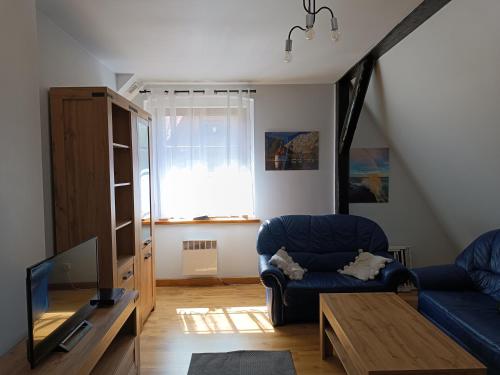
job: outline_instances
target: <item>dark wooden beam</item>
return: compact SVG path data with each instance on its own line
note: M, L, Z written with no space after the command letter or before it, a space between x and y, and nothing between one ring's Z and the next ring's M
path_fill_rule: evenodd
M344 120L344 124L342 128L342 132L339 139L339 154L344 154L349 152L362 108L363 108L365 97L367 92L374 66L374 62L368 58L359 65L359 66L353 91L352 99L350 101L348 110Z
M371 50L368 53L361 61L364 61L367 57L375 61L377 60L410 34L422 24L436 13L452 0L425 0L418 6L395 27ZM356 73L358 63L352 67L344 76L350 79L354 78Z
M351 81L348 79L342 79L336 83L336 101L337 125L336 134L338 135L337 139L340 139L340 135L343 133L343 129L348 111L350 102ZM341 213L346 213L346 208L345 206L348 201L349 173L344 172L349 170L349 159L345 158L337 157L336 191L337 193L336 201L339 203L336 212ZM339 154L338 149L341 142L337 142L337 154ZM347 213L348 211L348 202L347 204Z
M374 61L370 59L366 59L359 65L351 99L339 134L338 149L338 184L339 202L338 213L349 214L349 202L348 198L349 186L349 160L350 150L361 112L370 81L374 66Z
M350 149L369 84L374 65L378 59L391 49L452 0L425 0L419 5L395 27L371 50L357 63L347 71L341 79L336 83L337 89L337 133L338 137L337 150L337 175L338 201L337 212L343 214L349 214L349 159ZM352 79L356 79L353 90L352 98L349 102L349 90Z

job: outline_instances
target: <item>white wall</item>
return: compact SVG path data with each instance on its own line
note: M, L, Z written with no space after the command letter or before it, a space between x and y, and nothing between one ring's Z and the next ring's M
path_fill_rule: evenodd
M485 231L500 227L500 202L498 195L500 188L499 162L500 158L500 104L500 23L498 19L500 4L499 0L454 0L384 56L380 61L367 98L367 104L374 114L375 121L379 124L410 171L426 199L438 215L454 245L456 254L472 240Z
M114 73L81 47L79 43L56 25L38 9L37 16L38 46L40 66L40 105L42 140L42 151L46 232L45 236L47 255L51 254L53 250L53 233L51 172L48 89L57 86L107 86L114 89L116 83Z
M256 194L256 214L265 219L284 214L325 214L333 212L333 151L334 143L332 110L334 85L270 85L272 86L257 86L255 117L255 164ZM320 151L319 171L264 171L264 132L273 130L280 131L309 130L318 130L320 134L319 153Z
M332 111L333 99L333 85L264 85L256 87L255 106L255 171L256 215L263 220L279 215L290 214L327 214L333 212L333 115ZM181 269L181 241L187 239L217 239L219 248L219 277L232 277L258 276L257 268L256 237L259 225L252 224L194 225L156 226L155 232L157 248L157 279L182 278ZM273 130L278 131L316 130L320 132L320 152L319 171L264 171L264 132Z
M218 240L218 277L235 277L258 276L257 267L258 257L255 249L256 237L259 226L258 224L210 224L182 225L156 225L155 234L157 258L156 265L156 275L158 279L174 279L185 278L182 274L182 259L181 252L183 240L200 239Z
M413 266L423 266L451 262L456 255L451 240L447 237L446 232L420 191L416 183L408 172L396 148L387 140L374 120L372 114L365 106L360 117L352 148L368 148L389 147L390 155L389 203L364 203L350 204L350 213L370 218L379 224L384 230L389 239L390 245L406 245L411 246Z
M0 311L0 354L2 354L24 336L27 332L25 285L26 267L45 258L44 233L40 123L38 85L38 57L37 50L35 4L34 0L3 0L0 4L0 47L2 51L0 75L1 88L0 107L2 130L0 141L0 236L2 240L2 248L0 254L0 278L2 307Z

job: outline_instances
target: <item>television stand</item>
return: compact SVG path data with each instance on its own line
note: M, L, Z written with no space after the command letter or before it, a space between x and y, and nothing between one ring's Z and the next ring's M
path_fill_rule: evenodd
M138 296L138 291L127 291L116 304L108 308L96 309L87 320L91 325L87 332L74 346L70 352L54 352L45 357L32 371L27 358L26 339L19 343L0 359L0 367L2 374L16 375L27 374L38 375L99 374L138 374L140 366L139 347L139 316L136 303Z

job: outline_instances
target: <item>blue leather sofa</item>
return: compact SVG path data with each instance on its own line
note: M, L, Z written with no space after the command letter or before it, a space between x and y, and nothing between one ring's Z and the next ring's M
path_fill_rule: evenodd
M261 280L266 288L266 296L269 313L273 325L278 326L289 322L308 321L317 321L319 317L319 293L396 291L398 285L408 277L408 270L395 260L383 269L375 280L363 281L350 276L340 274L336 271L355 259L359 248L389 258L387 237L379 226L371 220L362 217L346 215L324 215L320 216L300 215L288 215L274 218L263 223L260 228L257 241L257 250L260 255L259 266ZM269 261L273 254L284 245L292 258L303 267L309 269L302 280L290 280L277 267L270 265Z
M500 300L500 230L495 230L482 235L471 244L459 255L454 264L413 269L411 273L413 281L419 290L419 311L488 367L488 374L500 375L500 312L497 305Z

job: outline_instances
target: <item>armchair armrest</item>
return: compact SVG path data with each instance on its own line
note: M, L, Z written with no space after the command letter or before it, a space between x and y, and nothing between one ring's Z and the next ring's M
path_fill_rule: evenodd
M416 287L420 290L460 290L473 289L473 284L469 276L465 270L457 265L452 264L450 265L444 265L419 268L410 270L411 278Z
M276 285L282 290L286 287L287 283L287 279L283 272L277 267L270 264L269 261L271 257L270 255L259 255L259 273L263 284L267 287L271 288Z
M262 282L266 288L266 299L270 318L273 326L278 326L284 324L284 311L283 294L288 282L283 272L277 267L270 264L269 261L271 257L270 255L259 255L259 273Z
M409 273L408 269L399 262L393 258L391 254L387 252L378 252L374 254L384 257L394 259L393 262L387 264L384 268L380 269L379 276L381 281L385 284L396 290L399 285L405 282L409 279Z

